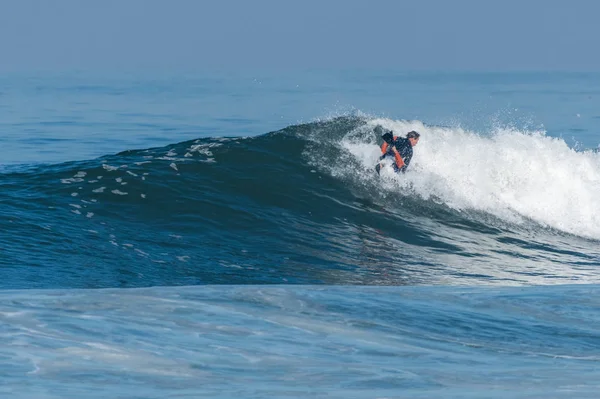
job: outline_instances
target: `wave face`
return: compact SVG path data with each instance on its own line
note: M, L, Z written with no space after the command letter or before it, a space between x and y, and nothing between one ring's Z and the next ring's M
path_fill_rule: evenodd
M3 255L0 261L3 288L132 287L159 285L231 284L468 284L543 284L599 282L600 198L600 153L574 150L561 141L538 132L502 130L487 134L414 122L356 117L342 117L292 127L250 138L206 138L155 148L128 151L98 159L5 170L0 176L0 243ZM379 178L372 168L379 155L377 124L401 133L415 128L423 134L408 173L398 177L384 168Z

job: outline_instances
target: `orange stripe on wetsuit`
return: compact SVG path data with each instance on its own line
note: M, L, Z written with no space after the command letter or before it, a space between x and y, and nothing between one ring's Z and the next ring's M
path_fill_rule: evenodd
M398 168L402 168L405 164L402 158L398 152L396 149L396 151L392 150L393 154L394 152L395 162ZM387 142L383 142L381 149L383 155L387 152L388 146L389 146ZM393 139L394 141L399 137L395 136L394 135Z

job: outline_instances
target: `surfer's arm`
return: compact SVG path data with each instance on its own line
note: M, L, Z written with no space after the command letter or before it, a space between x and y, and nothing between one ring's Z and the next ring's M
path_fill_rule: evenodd
M382 154L385 154L388 150L390 143L388 140L394 141L399 137L395 136L392 136L392 134L388 132L387 134L381 137L384 137L384 142L381 147L381 150ZM386 135L389 135L389 137L386 137Z
M395 162L398 168L400 169L404 167L405 165L405 163L397 149L394 147L392 147L392 150L394 154Z

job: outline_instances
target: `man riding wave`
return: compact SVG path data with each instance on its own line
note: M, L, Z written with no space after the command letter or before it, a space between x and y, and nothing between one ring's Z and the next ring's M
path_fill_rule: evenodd
M401 172L405 172L413 156L413 147L417 145L420 137L419 133L415 131L411 131L407 133L406 138L402 137L394 136L392 130L382 135L384 142L381 147L382 156L379 158L380 162L376 165L375 169L379 175L382 165L382 160L389 158L393 159L392 167L396 173Z

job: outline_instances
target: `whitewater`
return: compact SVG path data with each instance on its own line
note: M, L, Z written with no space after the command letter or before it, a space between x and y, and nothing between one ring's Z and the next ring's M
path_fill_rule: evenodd
M435 198L455 210L477 210L514 223L530 220L546 227L594 239L600 239L600 209L597 205L597 200L600 196L600 154L594 150L578 151L569 147L564 140L548 136L542 131L524 131L500 129L484 135L463 129L426 126L420 121L415 122L372 119L363 130L379 125L398 133L414 130L422 132L423 138L415 150L418 154L411 169L413 173L395 177L387 167L386 180L394 180L394 186L387 185L389 190L410 191L425 199ZM368 172L377 161L380 151L372 145L355 143L346 139L347 149L361 161ZM356 133L350 133L350 137L355 138Z

